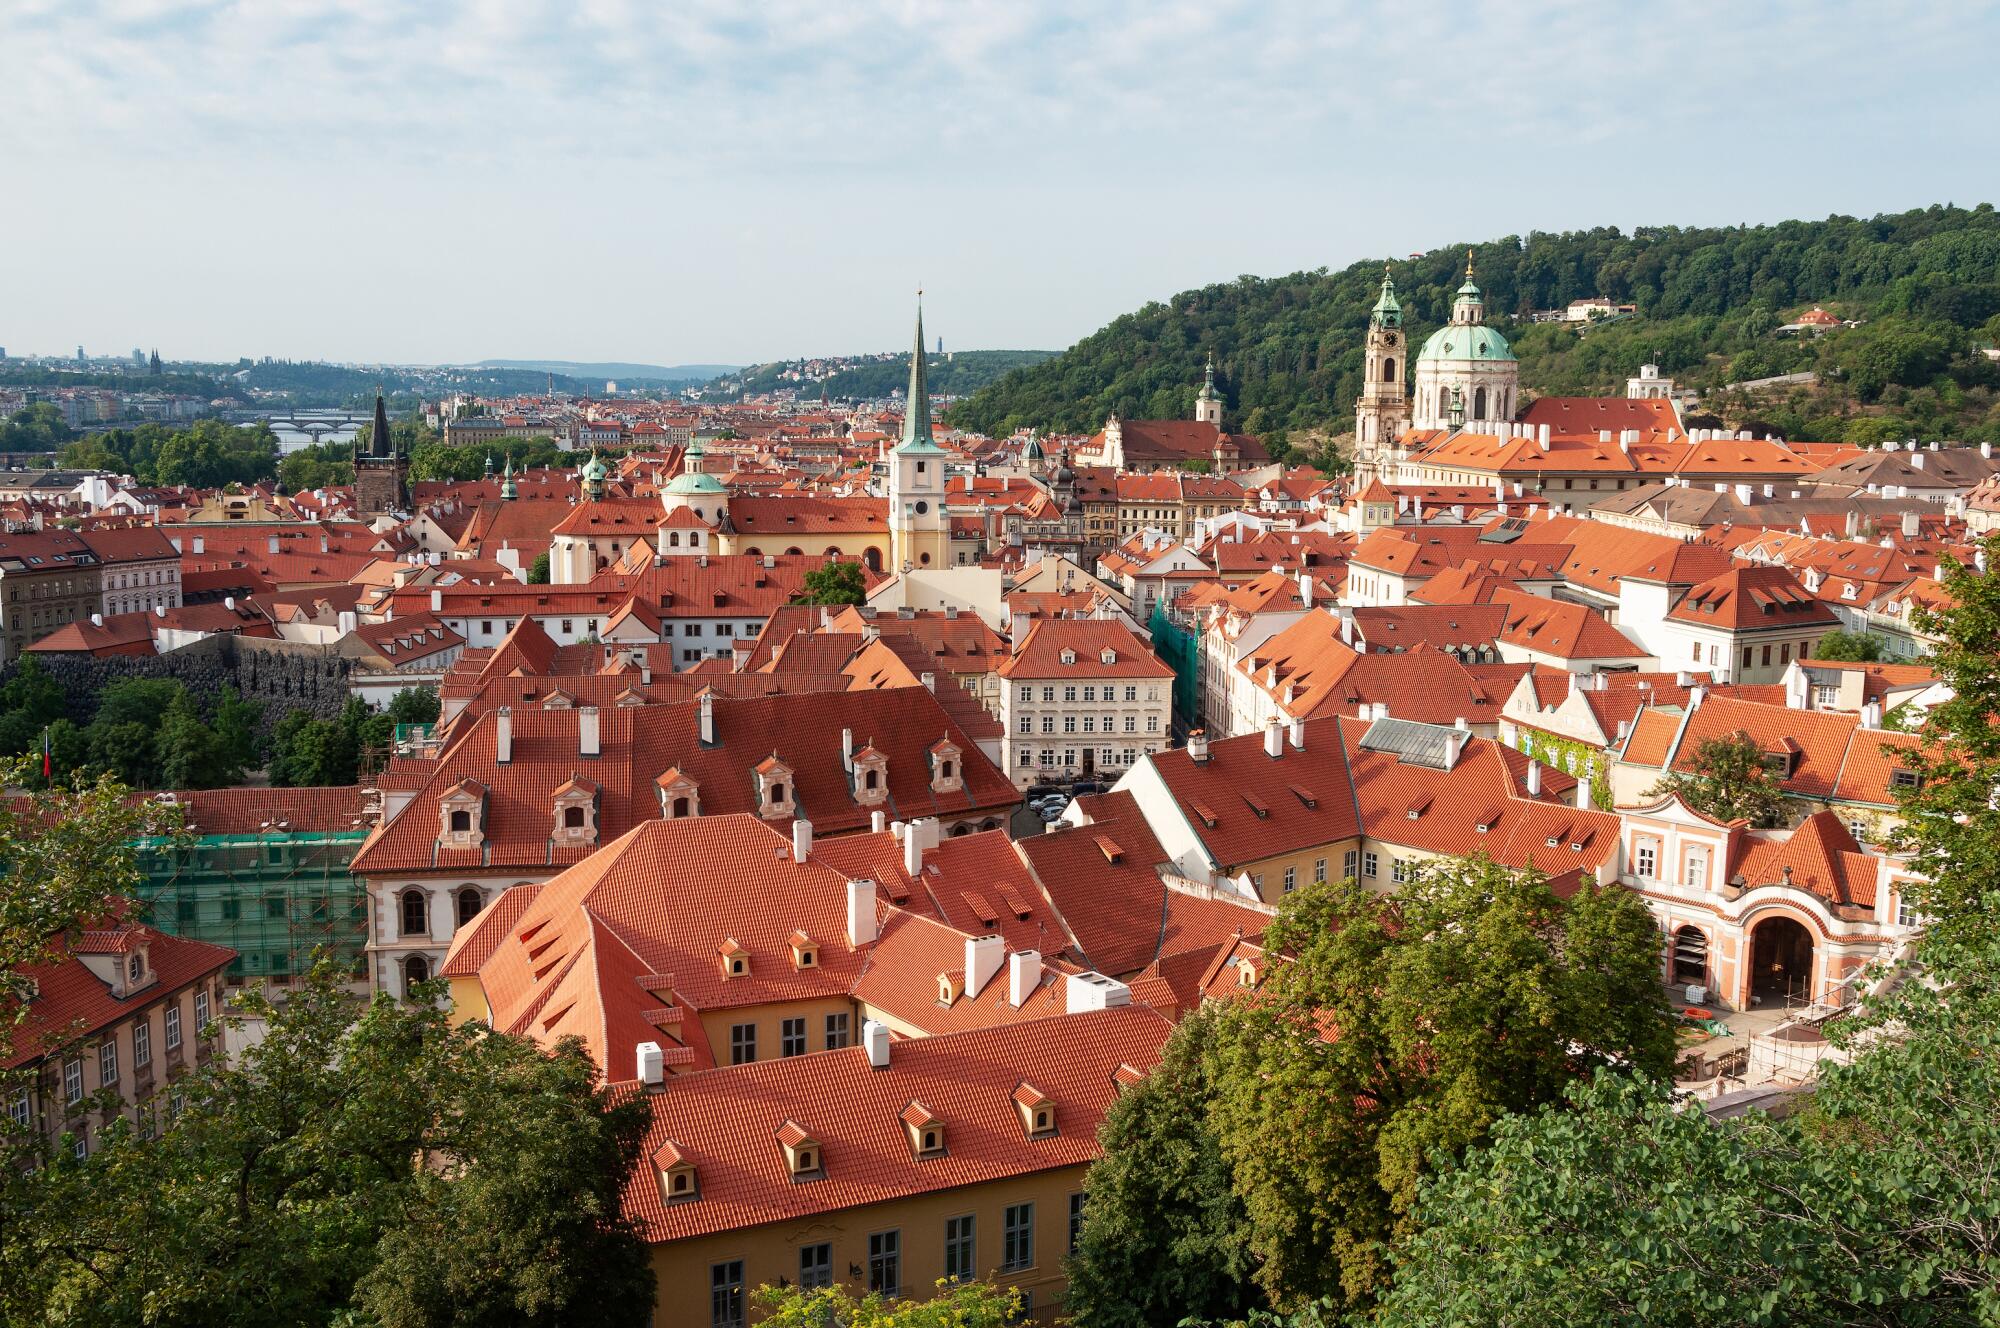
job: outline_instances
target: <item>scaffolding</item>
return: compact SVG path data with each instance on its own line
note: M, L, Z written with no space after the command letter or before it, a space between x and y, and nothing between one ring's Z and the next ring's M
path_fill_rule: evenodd
M261 983L288 987L310 969L316 953L325 950L350 973L366 974L367 904L365 889L349 870L367 831L305 832L274 829L264 833L197 836L184 841L148 837L137 842L141 882L138 901L146 921L162 932L230 947L238 952L226 971L230 984Z
M1200 721L1201 635L1192 615L1178 610L1164 598L1157 601L1148 626L1155 654L1174 671L1172 718L1176 732L1184 734Z

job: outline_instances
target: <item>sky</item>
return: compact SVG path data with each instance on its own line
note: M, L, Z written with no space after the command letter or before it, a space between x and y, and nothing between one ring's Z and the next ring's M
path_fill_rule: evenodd
M1993 200L2000 191L1983 104L2000 18L1994 6L1724 0L1663 4L1492 0L1466 5L1129 0L0 0L0 343L13 355L158 347L168 359L263 356L406 364L505 358L737 363L905 346L919 286L930 331L952 348L1062 348L1146 301L1246 273L1273 275L1539 230L1760 222Z

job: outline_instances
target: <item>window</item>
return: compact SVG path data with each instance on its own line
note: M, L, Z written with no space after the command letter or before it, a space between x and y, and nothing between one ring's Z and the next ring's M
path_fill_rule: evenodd
M753 1023L733 1025L730 1032L731 1050L731 1065L739 1065L756 1061L757 1026Z
M1158 714L1151 714L1147 716L1146 727L1148 733L1155 733L1159 731L1160 723Z
M803 1055L806 1051L806 1021L804 1017L784 1018L781 1027L781 1056L788 1057Z
M1768 667L1772 662L1772 646L1766 643L1762 648L1761 662L1763 666Z
M1292 893L1296 888L1296 879L1297 871L1295 866L1287 866L1283 873L1283 889L1285 893Z
M134 1061L135 1069L142 1069L150 1065L152 1057L151 1048L151 1033L150 1018L144 1018L133 1026Z
M18 1088L11 1097L8 1108L9 1117L16 1126L26 1128L32 1123L32 1100L28 1088Z
M1124 694L1123 699L1127 702L1135 702L1137 699L1137 689L1136 685L1126 685L1124 689Z
M459 890L456 897L458 921L461 926L470 921L479 913L483 904L483 896L478 888L468 886ZM580 809L571 808L571 811L580 813Z
M1084 1195L1081 1191L1069 1195L1068 1253L1074 1254L1080 1241L1084 1212Z
M470 811L463 809L455 809L450 814L450 828L453 833L469 833L471 826L471 820Z
M900 1295L900 1232L892 1230L870 1234L868 1238L869 1252L867 1274L867 1289L891 1296Z
M1357 873L1358 851L1351 849L1343 852L1343 877L1350 879L1354 878Z
M1084 686L1083 691L1082 700L1087 703L1096 701L1096 690L1095 686Z
M850 1042L850 1015L845 1012L834 1014L828 1014L825 1018L825 1043L826 1049L846 1048Z
M1096 730L1096 716L1091 714L1087 714L1082 717L1083 732L1088 733L1094 733Z
M833 1280L830 1243L823 1242L804 1246L800 1250L798 1284L801 1289L831 1287Z
M194 1019L197 1036L210 1021L210 1006L208 993L204 990L196 990L194 997Z
M1896 922L1899 927L1908 928L1915 928L1921 925L1921 918L1908 898L1899 893L1897 903Z
M240 905L238 899L225 897L221 902L221 913L223 920L230 921L238 920L240 916Z
M1392 883L1404 883L1410 878L1409 866L1406 860L1398 858L1392 858L1391 862L1392 876Z
M143 957L135 953L130 957L127 968L127 979L129 984L137 984L143 975L144 965Z
M418 889L409 889L402 894L399 901L401 933L405 935L428 934L427 901L424 892ZM458 828L457 819L465 813L453 812L454 829Z
M1315 883L1324 883L1327 879L1327 860L1323 858L1315 859L1313 879Z
M72 1106L80 1102L84 1096L83 1070L81 1058L72 1058L64 1062L63 1069L64 1096L66 1104Z
M1041 732L1045 734L1051 734L1055 731L1054 726L1054 717L1051 715L1043 715L1041 718Z
M1686 887L1699 888L1704 887L1706 883L1708 860L1708 850L1704 847L1688 848L1685 856L1682 882Z
M120 1073L116 1040L108 1040L99 1046L98 1051L100 1066L100 1084L104 1086L115 1085L118 1081Z
M1890 784L1891 789L1906 790L1920 788L1922 781L1921 775L1915 771L1898 768L1891 771Z
M1128 734L1137 732L1137 717L1129 714L1123 718L1123 731Z
M1055 690L1053 686L1044 686L1042 689L1042 700L1046 703L1052 703L1055 699Z
M744 1321L744 1266L742 1260L732 1260L711 1265L711 1328L742 1328Z
M1007 1206L1003 1213L1003 1245L1001 1271L1015 1271L1034 1267L1034 1204L1029 1202Z
M1645 839L1635 840L1634 853L1634 862L1635 872L1639 877L1649 879L1655 877L1656 867L1656 846L1653 841Z
M1063 700L1068 703L1074 703L1077 699L1077 688L1073 685L1066 685L1063 689Z
M404 960L404 991L406 996L410 996L416 986L429 980L430 972L427 958L421 955L412 955Z
M171 1005L165 1011L165 1044L169 1053L178 1050L182 1044L181 1027L181 1013L178 1005Z
M1077 731L1077 717L1074 715L1065 715L1063 718L1063 732L1068 733L1073 733Z
M75 1159L80 1160L87 1158L89 1150L86 1126L80 1124L76 1127L72 1143L72 1154Z
M1023 734L1029 734L1033 732L1033 717L1025 714L1019 717L1018 726L1018 731Z
M1372 879L1378 877L1378 855L1372 851L1363 853L1363 876Z
M970 1215L948 1218L945 1225L943 1270L945 1279L953 1281L970 1281L976 1276L975 1232L975 1218Z

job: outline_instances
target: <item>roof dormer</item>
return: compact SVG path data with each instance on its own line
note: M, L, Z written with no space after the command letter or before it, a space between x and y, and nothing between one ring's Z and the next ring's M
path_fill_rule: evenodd
M1100 653L1100 664L1109 665L1116 662L1117 656L1115 649L1108 647L1104 647Z
M663 1199L668 1205L691 1202L699 1198L698 1176L695 1168L673 1141L668 1140L656 1151L654 1159L659 1176Z
M471 849L480 847L485 839L483 820L487 799L487 787L467 777L440 796L440 819L439 842L444 848Z
M718 947L718 953L723 975L727 979L747 977L750 971L749 953L732 937L724 940Z
M768 819L781 819L795 815L796 803L792 769L773 753L755 766L753 770L759 801L759 815Z
M667 820L682 819L700 815L698 784L673 766L661 774L656 780L662 816Z
M1017 1084L1012 1096L1025 1136L1030 1139L1054 1137L1058 1133L1055 1106L1049 1098L1025 1079Z
M900 1118L905 1128L913 1156L920 1160L944 1156L946 1152L944 1125L921 1101L913 1100L902 1111Z
M551 838L557 846L574 846L594 844L598 837L598 811L601 788L594 782L573 776L555 791L553 807L554 820Z
M1261 968L1256 958L1250 955L1241 955L1236 960L1238 985L1253 988L1257 986L1262 976Z
M1065 648L1060 653L1059 658L1061 663L1065 665L1072 665L1076 663L1077 655L1073 649Z
M804 930L795 930L789 937L793 966L796 971L805 972L819 967L819 946Z
M962 750L946 736L931 746L928 753L931 773L931 788L933 792L944 793L959 792L963 787Z
M938 1003L947 1008L951 1007L962 992L964 975L962 969L938 973Z
M794 1120L787 1118L775 1133L783 1151L789 1176L795 1183L825 1178L823 1151L817 1139L804 1127Z
M852 787L855 801L864 806L879 805L887 800L888 792L887 768L888 758L870 742L854 754L852 766Z

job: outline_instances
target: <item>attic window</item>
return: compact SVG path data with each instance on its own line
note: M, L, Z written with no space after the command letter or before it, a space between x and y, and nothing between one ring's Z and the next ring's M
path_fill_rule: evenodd
M732 938L727 938L718 949L725 977L732 978L747 976L749 972L749 958L747 952Z
M1060 662L1065 665L1071 665L1076 662L1077 656L1074 650L1066 648L1060 652Z
M795 1181L824 1179L823 1151L818 1141L802 1126L789 1118L781 1124L775 1135L784 1152L791 1179Z
M1243 801L1248 805L1255 815L1261 819L1267 818L1270 813L1269 807L1253 794L1246 792L1242 794Z
M959 972L943 972L938 975L938 1004L949 1009L954 1004L962 989Z
M1192 809L1207 828L1213 829L1217 824L1217 816L1215 812L1204 804L1196 802L1191 804Z
M1407 819L1414 820L1419 819L1433 803L1433 796L1429 793L1422 793L1409 804L1406 814Z
M1114 649L1107 647L1100 652L1100 663L1108 665L1116 662L1116 653Z
M791 934L790 940L794 969L801 971L817 967L817 944L801 929Z
M1026 1136L1031 1139L1052 1137L1058 1133L1054 1104L1028 1081L1024 1080L1017 1085L1012 1096Z
M1893 789L1914 790L1922 787L1923 777L1920 772L1902 768L1896 768L1891 771L1889 786Z
M906 1129L913 1155L919 1159L941 1156L945 1154L945 1133L943 1125L930 1110L919 1101L913 1099L902 1111L900 1118Z
M1290 790L1306 808L1311 809L1316 808L1317 804L1316 796L1309 790L1295 784L1288 786Z
M1256 961L1247 955L1237 959L1237 979L1240 986L1255 987L1260 979L1260 972Z

